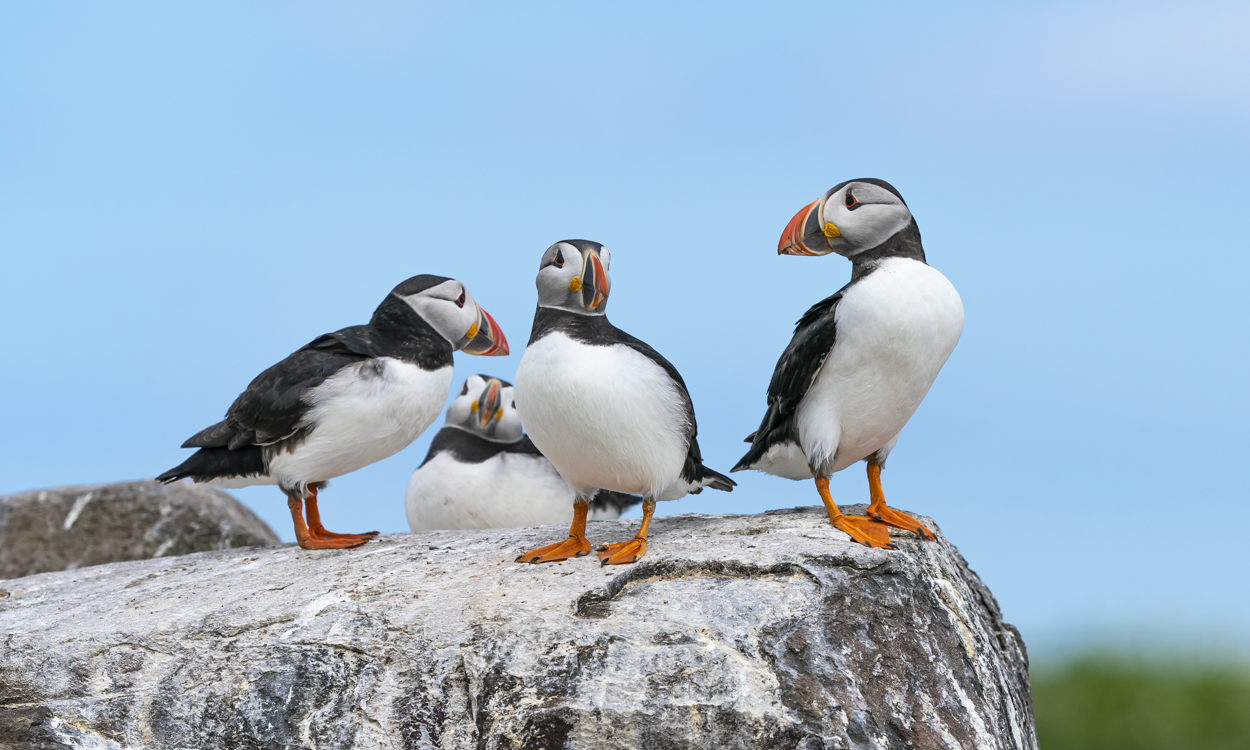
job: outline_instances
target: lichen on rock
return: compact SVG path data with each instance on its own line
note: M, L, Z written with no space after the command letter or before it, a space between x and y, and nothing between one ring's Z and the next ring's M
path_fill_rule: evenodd
M939 541L927 544L899 531L895 550L865 549L831 527L821 509L803 508L749 516L671 516L655 519L646 558L632 566L602 569L592 557L539 566L513 563L515 556L560 533L550 527L388 535L355 550L243 549L101 566L0 582L9 595L0 600L0 727L17 726L30 737L69 737L70 730L119 748L995 748L1036 749L1023 644L1016 630L1003 622L993 597L931 521ZM591 522L588 533L595 542L628 538L637 521ZM42 740L45 747L76 747L70 740Z

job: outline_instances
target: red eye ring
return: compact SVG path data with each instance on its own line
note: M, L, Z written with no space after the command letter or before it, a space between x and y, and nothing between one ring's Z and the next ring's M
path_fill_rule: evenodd
M554 265L558 268L562 268L565 262L561 250L557 249L557 253L553 261L553 265Z
M466 294L463 289L460 295L454 302L458 307L463 308L466 301Z
M859 201L855 198L852 192L848 190L845 196L845 204L846 208L851 209L859 205Z

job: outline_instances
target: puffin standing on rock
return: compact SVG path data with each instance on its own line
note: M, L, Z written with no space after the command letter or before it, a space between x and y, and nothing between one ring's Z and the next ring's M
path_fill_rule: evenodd
M408 524L413 531L441 529L472 529L556 524L564 521L575 498L573 491L523 431L509 382L484 375L471 375L448 410L443 427L432 442L426 458L409 480L405 501ZM589 520L615 520L629 508L643 501L641 497L600 490L590 503Z
M961 299L949 280L927 264L918 227L899 191L883 180L867 178L841 183L798 212L787 226L778 244L778 254L812 256L836 253L852 260L852 280L836 293L811 307L798 322L792 339L777 363L768 391L768 408L758 430L746 439L752 446L732 471L752 469L796 480L813 478L833 525L856 541L872 547L890 547L887 525L914 532L923 539L932 540L933 534L913 517L886 506L879 475L902 429L918 407L960 338L965 317ZM866 461L871 503L865 516L843 516L829 494L829 476L861 460Z
M459 349L478 356L507 355L509 345L493 318L477 305L461 281L422 274L397 285L375 311L370 323L324 334L257 376L227 411L226 419L192 436L181 447L200 449L183 463L156 478L167 483L184 478L225 487L276 484L287 495L298 544L305 549L349 548L363 544L378 533L337 534L322 527L317 506L317 492L330 480L390 456L408 446L436 419L452 384L453 352ZM307 525L302 515L307 502Z
M676 499L707 486L730 492L735 482L703 465L696 437L697 429L691 398L677 369L650 346L611 325L604 312L610 289L608 250L598 243L584 240L564 240L553 245L543 254L537 279L538 305L531 336L516 373L515 400L518 412L532 440L577 494L568 540L521 554L517 562L552 562L588 554L592 548L584 532L589 506L597 488L643 495L643 518L636 537L628 541L597 548L602 565L632 563L646 553L648 528L658 501Z

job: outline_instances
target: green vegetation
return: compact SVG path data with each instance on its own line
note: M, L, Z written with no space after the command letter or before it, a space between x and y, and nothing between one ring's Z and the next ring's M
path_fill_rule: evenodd
M1191 661L1092 655L1075 658L1057 666L1036 668L1031 678L1034 710L1042 750L1245 750L1250 748L1250 666L1236 659L1224 664L1202 657Z

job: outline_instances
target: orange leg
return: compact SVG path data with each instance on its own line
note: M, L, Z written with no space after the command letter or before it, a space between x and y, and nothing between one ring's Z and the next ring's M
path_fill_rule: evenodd
M305 524L303 512L303 501L296 497L288 497L288 505L292 515L297 543L302 549L339 549L355 547L363 544L368 540L361 538L326 538L317 536L311 532Z
M829 482L828 478L816 478L816 485L833 526L849 535L852 540L870 547L893 548L889 540L888 529L883 523L867 516L851 516L843 515L832 500L828 487Z
M633 563L638 561L645 553L647 549L647 536L651 520L656 507L656 500L646 499L643 503L643 517L639 530L633 539L622 543L606 544L598 548L597 553L602 565L612 565Z
M870 491L871 503L867 511L868 515L890 526L916 533L921 539L931 541L935 539L933 533L911 516L905 513L887 507L880 481L881 465L869 461L867 469Z
M585 528L588 511L588 500L578 497L574 503L574 517L570 527L568 538L561 542L545 546L520 555L515 562L539 563L561 561L574 557L586 556L591 550L591 546L585 535Z
M323 539L350 539L366 541L379 535L378 531L373 531L357 534L342 534L328 531L322 526L317 503L317 497L318 489L316 485L310 485L308 489L309 495L306 499L306 512L309 531L315 537Z

